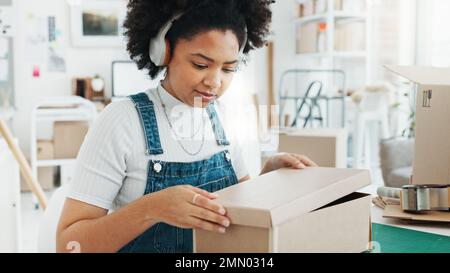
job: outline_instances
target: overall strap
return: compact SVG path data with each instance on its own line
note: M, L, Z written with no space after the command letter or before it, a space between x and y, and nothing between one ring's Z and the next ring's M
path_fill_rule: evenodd
M216 139L218 145L222 146L226 146L230 145L229 141L227 139L223 128L221 124L214 106L214 103L210 103L207 107L206 109L209 117L212 124L212 128L214 132Z
M148 98L147 94L143 93L139 93L137 94L128 96L133 102L136 108L140 118L141 124L143 128L144 134L145 139L146 137L146 155L154 155L163 154L163 150L161 146L156 116L153 102Z

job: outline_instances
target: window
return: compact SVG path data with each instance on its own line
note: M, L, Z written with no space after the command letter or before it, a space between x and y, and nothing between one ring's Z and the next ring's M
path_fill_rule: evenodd
M450 67L450 29L447 27L450 26L450 16L448 16L450 11L450 1L440 0L418 0L418 48L417 52L418 60L418 65L434 66L439 67Z
M386 80L395 82L396 76L383 67L386 65L398 64L407 65L413 65L415 59L416 5L414 0L368 0L370 13L369 32L369 81L373 81L377 82Z

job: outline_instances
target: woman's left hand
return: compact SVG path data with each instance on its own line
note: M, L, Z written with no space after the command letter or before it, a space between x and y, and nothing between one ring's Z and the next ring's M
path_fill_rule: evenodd
M314 162L304 155L295 154L287 153L283 153L270 157L265 163L262 169L261 174L263 174L282 168L286 167L290 167L296 169L303 169L307 167L318 167L318 165Z

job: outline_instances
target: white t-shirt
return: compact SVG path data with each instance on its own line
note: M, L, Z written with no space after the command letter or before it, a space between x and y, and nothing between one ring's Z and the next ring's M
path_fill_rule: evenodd
M74 178L70 186L68 197L80 201L106 209L118 209L143 196L147 180L147 169L149 160L157 160L169 162L192 162L206 159L219 152L226 150L230 151L232 164L238 180L244 177L248 174L240 149L229 139L231 146L219 146L216 141L213 130L205 109L191 107L183 103L171 95L160 85L156 88L145 92L153 102L157 121L160 140L164 153L160 155L146 155L146 141L138 113L133 102L129 99L113 102L105 108L96 120L88 132L79 152L76 163ZM166 111L174 129L171 129L157 93L158 89L162 100L166 106ZM200 152L193 156L186 153L178 142L175 134L183 146L190 153ZM192 122L196 116L203 118L204 122ZM203 133L205 140L201 146ZM219 111L217 106L215 111Z

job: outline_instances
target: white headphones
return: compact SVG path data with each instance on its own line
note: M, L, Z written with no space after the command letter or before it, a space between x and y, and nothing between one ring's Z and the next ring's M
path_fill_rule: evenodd
M172 27L173 23L183 15L183 12L176 15L163 26L155 38L151 39L149 45L149 56L152 62L157 66L167 66L170 60L170 43L166 40L166 36L171 27ZM245 27L245 33L244 42L240 50L239 55L240 61L244 56L243 52L247 43L247 27Z

